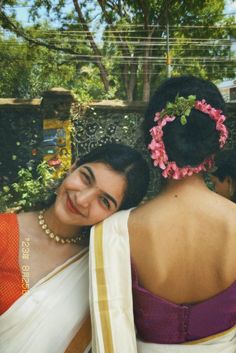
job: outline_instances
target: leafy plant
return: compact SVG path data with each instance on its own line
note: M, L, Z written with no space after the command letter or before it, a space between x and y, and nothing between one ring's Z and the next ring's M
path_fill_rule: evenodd
M161 111L160 116L162 118L165 116L179 116L180 118L181 124L184 125L187 123L187 118L190 114L191 110L194 106L195 100L196 100L196 96L190 95L186 98L177 96L174 102L168 102L166 108Z
M25 210L23 211L31 210L35 208L39 205L48 203L52 197L55 186L55 182L53 179L52 174L54 170L53 168L49 167L47 163L44 161L37 166L36 171L36 175L33 175L32 168L23 168L19 170L18 175L18 181L10 185L4 185L0 194L0 212L12 211L16 211Z

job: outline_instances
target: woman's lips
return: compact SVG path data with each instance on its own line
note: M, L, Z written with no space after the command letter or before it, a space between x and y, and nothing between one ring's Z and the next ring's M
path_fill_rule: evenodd
M69 210L71 212L78 215L85 216L76 208L75 208L69 196L67 196L67 203L66 201L67 207Z

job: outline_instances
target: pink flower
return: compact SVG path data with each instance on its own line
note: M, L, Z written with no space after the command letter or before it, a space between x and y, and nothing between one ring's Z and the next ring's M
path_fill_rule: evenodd
M163 139L163 128L166 124L175 120L177 118L173 115L174 116L164 115L161 119L161 113L157 112L154 119L158 123L150 131L152 138L152 140L148 147L151 152L151 157L154 161L154 166L158 166L163 170L162 173L163 177L168 178L172 178L177 180L185 177L186 176L190 176L196 173L207 170L213 166L213 161L212 157L206 158L202 163L195 167L188 166L182 167L178 167L175 161L169 161L169 159L165 147ZM226 119L221 110L214 108L204 100L199 101L195 101L194 108L207 114L211 119L215 121L216 125L216 129L220 134L219 140L220 146L221 149L223 147L228 137L228 131L224 123L225 119Z

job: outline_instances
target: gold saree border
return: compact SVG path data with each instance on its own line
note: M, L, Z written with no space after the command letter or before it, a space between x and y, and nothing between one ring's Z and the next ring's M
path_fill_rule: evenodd
M105 274L104 268L103 247L103 228L102 223L95 226L94 237L95 262L96 269L97 291L98 299L98 303L102 332L104 347L104 353L114 353L114 349L112 335L111 324L110 320L108 300L107 289Z

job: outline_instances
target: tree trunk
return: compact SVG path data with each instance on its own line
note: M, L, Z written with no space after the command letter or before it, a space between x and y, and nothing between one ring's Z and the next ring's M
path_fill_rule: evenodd
M148 102L150 98L150 92L151 74L151 63L146 60L143 65L143 96L142 98L144 102Z
M106 70L106 69L102 63L103 62L98 62L96 63L100 71L100 75L102 80L105 91L107 92L109 91L109 87L108 74Z
M121 44L121 49L123 56L127 56L125 57L131 56L131 52L127 43L127 39L124 37L122 30L121 32L117 31L113 24L106 7L107 5L106 1L102 0L98 0L98 4L100 5L103 15L110 26L110 30L111 28L113 30L113 34ZM124 78L124 82L126 93L127 100L131 102L133 101L133 96L134 90L136 83L136 77L137 67L134 71L132 65L128 60L124 65L123 70ZM112 10L117 12L118 11L120 17L125 16L122 12L122 2L120 1L117 3L113 3L114 8L113 6Z
M150 81L151 76L152 75L148 73L149 64L144 64L144 68L143 83L143 100L144 102L148 102L150 98L150 87L151 79Z
M138 67L137 63L132 63L131 61L130 66L130 70L129 83L127 93L127 99L130 103L131 102L134 100L134 90L136 85L137 79L137 71Z
M125 90L127 95L129 84L129 78L128 65L129 64L125 63L123 68L124 82Z
M86 35L90 43L92 49L95 55L96 57L97 55L96 64L100 70L100 74L104 87L105 91L108 92L109 90L109 85L108 74L106 69L102 62L101 58L102 56L100 51L96 44L87 24L85 19L81 10L81 8L77 0L73 0L74 6L77 13L79 19L86 33Z
M152 50L150 46L147 45L146 49L145 47L144 57L145 57L143 65L143 97L142 97L144 102L148 102L150 98L150 92L151 74L152 65L151 63L148 59L152 54ZM149 40L150 42L151 35L150 33L149 36Z

